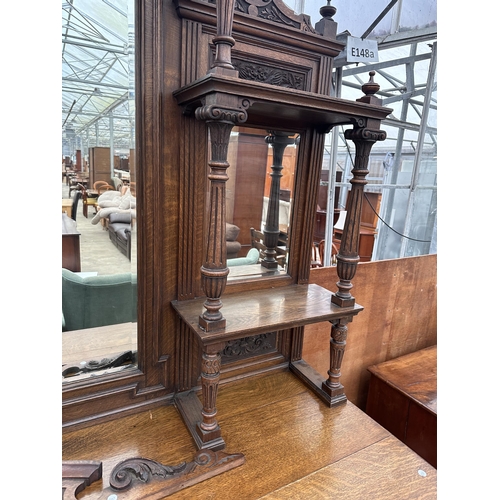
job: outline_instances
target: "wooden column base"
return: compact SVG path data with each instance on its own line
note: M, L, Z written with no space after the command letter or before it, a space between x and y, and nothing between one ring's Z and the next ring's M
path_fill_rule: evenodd
M199 317L199 325L203 330L207 332L211 332L222 329L226 327L226 320L224 317L217 321L209 321L205 319L201 314Z
M355 299L356 298L352 297L349 299L345 299L340 297L335 294L332 294L331 301L333 303L340 307L344 308L345 307L354 307L355 303Z
M196 394L192 391L187 391L176 395L174 400L177 408L185 424L192 436L198 449L209 449L215 451L221 450L225 448L225 442L221 436L221 431L219 425L213 430L208 432L200 429L200 421L202 413L202 405Z
M344 392L344 388L341 384L338 389L332 390L325 385L325 379L307 363L303 360L301 360L290 363L290 370L304 383L324 402L330 407L347 402L347 398Z
M263 260L260 262L261 266L262 266L268 269L277 269L278 267L278 262L276 261L271 262L267 262L264 260Z

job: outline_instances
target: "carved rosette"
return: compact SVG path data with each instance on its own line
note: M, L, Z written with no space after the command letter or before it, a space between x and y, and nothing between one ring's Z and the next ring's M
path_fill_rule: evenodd
M220 310L222 306L221 297L224 292L229 272L226 261L225 232L226 219L225 206L228 161L227 156L230 134L235 124L245 122L247 118L246 110L250 103L247 99L240 100L236 99L235 106L222 106L211 102L195 110L196 119L206 121L209 130L211 143L211 158L208 163L210 170L208 177L210 184L210 217L204 263L201 269L202 288L207 297L204 306L206 310L200 317L199 324L205 331L211 331L225 327L225 320ZM217 94L207 97L208 101L226 100L227 96Z

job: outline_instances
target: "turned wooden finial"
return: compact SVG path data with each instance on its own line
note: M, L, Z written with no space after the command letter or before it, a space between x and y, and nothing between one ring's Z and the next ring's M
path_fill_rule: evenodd
M217 34L213 37L213 41L216 51L214 64L209 73L225 73L230 74L236 71L231 61L231 48L235 45L235 41L232 35L232 31L234 12L235 0L217 0L216 4L217 20Z
M380 85L374 81L375 71L370 71L369 74L370 77L368 82L362 85L361 89L365 95L361 98L357 99L358 102L363 102L371 104L375 104L382 105L382 100L374 95L380 90Z
M327 0L327 5L320 8L320 13L323 18L326 18L331 19L335 14L337 10L335 7L330 5L331 0Z
M327 38L332 39L336 39L337 29L337 23L333 20L333 16L334 16L337 10L334 6L330 5L331 0L327 0L327 5L321 7L319 12L322 17L320 21L315 24L315 30L320 34Z

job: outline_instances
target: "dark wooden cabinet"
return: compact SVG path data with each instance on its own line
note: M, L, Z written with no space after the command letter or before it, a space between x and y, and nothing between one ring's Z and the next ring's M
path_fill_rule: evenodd
M77 230L75 221L69 217L68 217L66 213L62 213L62 267L74 272L81 272L80 241L80 234Z
M437 347L433 346L383 363L368 368L371 374L366 412L370 416L426 460L433 466L437 468Z

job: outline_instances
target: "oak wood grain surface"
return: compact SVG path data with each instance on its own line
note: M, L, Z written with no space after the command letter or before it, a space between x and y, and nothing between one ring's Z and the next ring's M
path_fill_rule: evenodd
M368 368L370 373L407 396L413 400L417 404L422 406L435 415L437 414L437 346L432 346Z
M363 308L356 304L352 307L342 308L331 303L331 292L315 284L283 287L266 290L250 291L224 297L223 302L222 312L227 321L226 328L209 333L202 330L198 323L200 314L203 310L204 298L187 301L174 301L173 306L204 343L214 343L222 339L228 340L270 331L300 326L315 322L328 320L338 317L358 314Z
M327 498L314 495L315 482L325 477L327 491L341 492L352 488L360 493L374 489L376 495L356 497L369 499L435 498L436 475L433 469L404 445L396 443L388 432L349 402L330 409L289 372L279 372L253 379L246 379L221 388L218 400L218 414L228 453L244 453L246 464L168 496L173 499L192 499L249 500L267 498ZM79 494L78 499L96 500L109 485L109 475L113 467L122 460L133 457L146 457L167 465L176 465L183 461L191 461L196 451L194 444L174 406L166 406L95 426L63 434L63 460L103 460L103 478ZM150 484L137 486L138 498L164 498L161 493L161 482L153 480ZM286 487L292 488L282 497L274 492ZM428 477L414 476L419 469L425 470ZM402 495L398 496L397 484Z
M358 265L357 272L353 282L352 294L365 309L348 326L347 342L341 370L341 382L344 386L347 398L361 409L365 409L369 386L370 376L367 367L437 344L437 255L425 255L416 257L362 263ZM327 322L305 326L303 357L313 368L326 377L330 361L329 344L332 326ZM335 292L338 278L334 267L311 269L310 281Z

